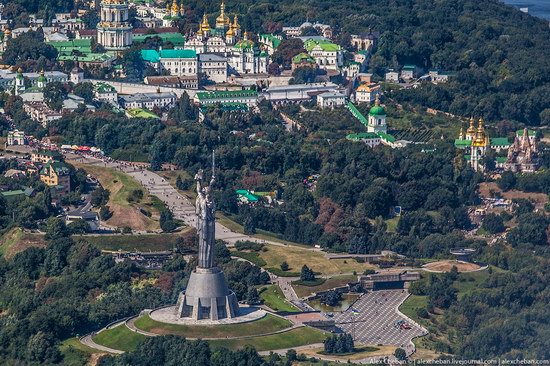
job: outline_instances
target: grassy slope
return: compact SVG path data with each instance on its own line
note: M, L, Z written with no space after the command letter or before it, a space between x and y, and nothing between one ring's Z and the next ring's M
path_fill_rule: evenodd
M101 352L97 350L84 345L76 338L69 338L64 341L59 345L59 349L63 356L63 364L69 366L80 366L87 363L91 355L96 354L100 354Z
M0 239L0 256L4 256L7 258L11 258L16 254L30 247L44 247L46 244L43 235L39 234L29 233L24 232L21 228L14 228L8 232L3 235Z
M255 347L257 351L263 351L288 348L297 347L309 344L320 343L326 338L326 334L319 330L307 327L301 327L281 333L273 335L240 339L214 340L209 342L214 348L225 347L231 349L243 348L248 345Z
M79 163L74 161L69 161L72 165L85 170L90 174L98 179L102 186L110 191L110 197L108 205L113 212L113 216L107 221L107 224L120 227L128 226L136 230L154 230L159 229L158 217L160 216L158 209L159 205L158 200L152 198L145 190L138 181L126 174L111 168L104 167ZM132 191L138 189L144 190L144 196L140 203L129 203L127 199ZM152 213L152 218L146 216L138 210L141 208Z
M251 236L260 239L271 241L293 246L307 248L311 246L309 246L289 241L279 238L276 234L265 230L257 229L255 234ZM220 224L224 225L232 231L239 233L244 234L244 230L243 226L236 222L228 216L221 213L220 211L216 213L217 220Z
M279 268L280 264L285 261L289 264L291 272L299 272L302 266L305 264L316 272L326 275L349 273L356 271L361 274L366 268L374 268L374 266L364 263L359 263L353 259L339 259L329 260L323 253L310 251L294 246L278 246L266 244L265 247L268 250L259 252L260 257L267 263L266 267Z
M260 296L266 306L276 311L286 311L290 312L299 311L295 306L286 301L285 297L282 291L278 285L272 285L261 289Z
M123 324L108 330L102 332L98 334L93 338L94 342L107 347L119 350L126 351L131 351L136 349L138 344L147 338L147 337L141 334L132 331Z
M253 346L259 351L296 347L308 344L321 343L327 335L321 331L307 327L302 327L278 334L267 336L263 336L240 339L225 339L208 341L215 348L225 347L231 349L235 349L242 348L247 345ZM97 343L115 349L127 351L131 351L136 349L139 343L146 339L146 336L133 332L124 326L119 326L114 328L100 333L93 339Z
M247 323L212 326L191 326L175 324L170 324L158 322L152 319L148 316L143 316L136 320L135 326L140 329L154 333L163 334L173 334L193 338L221 338L263 334L278 331L288 328L292 325L288 320L269 314L267 316L259 320Z
M411 295L399 306L399 310L404 314L410 318L416 321L421 323L426 321L417 316L417 310L422 308L426 308L428 300L428 296Z

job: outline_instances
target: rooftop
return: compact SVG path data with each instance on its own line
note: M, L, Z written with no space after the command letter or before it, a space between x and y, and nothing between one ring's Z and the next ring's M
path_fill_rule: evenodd
M157 99L171 98L176 99L176 94L172 92L157 92L155 93L138 93L130 95L125 95L121 96L121 97L125 103L138 102L147 102L152 100Z
M259 198L255 195L250 192L251 191L245 190L236 190L237 197L238 196L240 196L245 198L250 202L257 202Z
M329 41L320 40L318 41L312 39L308 39L304 44L304 48L309 52L311 52L315 47L319 46L323 51L332 52L340 51L341 47L340 46Z
M319 94L318 97L325 98L342 98L346 97L342 94L338 92L326 92Z
M147 34L149 33L144 34L134 35L133 38L133 42L139 43L144 42L148 38L159 37L163 41L172 43L176 47L183 47L185 43L185 39L183 35L178 32L172 32L168 33L161 33Z
M198 55L199 59L199 61L203 62L207 61L222 62L226 62L227 60L227 58L216 54L206 53L202 53Z
M251 90L239 90L235 91L221 91L199 92L196 93L196 98L199 100L217 99L232 98L236 98L243 97L248 98L253 97L257 97L258 95L257 91Z
M375 133L365 132L361 133L349 134L346 136L346 139L356 141L364 139L377 139L381 138Z

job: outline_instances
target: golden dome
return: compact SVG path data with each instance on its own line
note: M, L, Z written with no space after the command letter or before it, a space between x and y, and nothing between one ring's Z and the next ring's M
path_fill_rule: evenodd
M10 29L7 27L6 27L4 31L4 35L10 35L11 33Z
M472 116L469 121L469 126L467 130L467 134L473 133L472 134L476 132L476 130L474 124L474 119Z
M241 27L238 22L237 15L236 16L235 14L234 19L233 25L232 25L235 31L241 28Z
M210 24L209 26L208 20L206 14L203 14L203 19L199 27L199 32L206 32L210 31Z
M487 135L484 129L484 122L483 118L480 118L477 130L475 134L475 138L473 142L474 147L475 146L488 146L489 140Z
M229 18L226 14L225 16L225 5L224 0L222 0L220 7L220 14L216 19L216 25L219 26L229 26L231 23Z
M233 26L230 26L230 27L226 33L226 37L234 37L235 33L234 34Z
M179 7L176 1L177 0L173 0L172 6L171 8L172 12L177 13L179 13Z
M20 66L17 71L20 75L21 74L23 73L23 70Z

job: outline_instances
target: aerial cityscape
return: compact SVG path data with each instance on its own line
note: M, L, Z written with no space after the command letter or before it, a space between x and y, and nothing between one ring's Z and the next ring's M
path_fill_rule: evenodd
M2 0L0 12L0 365L197 366L332 366L341 364L550 365L550 10L546 2L515 0L270 1L262 0Z

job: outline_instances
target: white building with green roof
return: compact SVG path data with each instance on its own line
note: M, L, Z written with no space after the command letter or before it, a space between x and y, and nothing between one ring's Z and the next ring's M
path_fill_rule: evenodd
M110 103L114 105L118 105L118 94L116 88L109 84L103 82L99 82L94 85L94 96L97 100Z
M274 52L278 47L282 41L281 37L280 36L276 36L272 34L260 34L258 38L259 43L264 47L269 55L272 55Z
M187 49L162 49L159 51L152 49L145 50L141 50L141 54L142 58L156 69L160 71L166 71L173 76L196 76L198 73L198 60L196 51Z
M228 59L229 66L239 73L244 74L267 74L267 70L269 62L269 56L267 52L260 49L253 41L249 40L245 37L244 39L236 43L232 49Z
M309 39L304 42L304 47L310 56L314 58L319 67L323 69L336 70L343 66L344 62L343 57L343 52L342 48L338 45L329 41Z
M368 121L368 132L381 133L387 134L387 130L386 115L385 109L380 105L380 101L378 95L376 96L375 105L369 110Z

